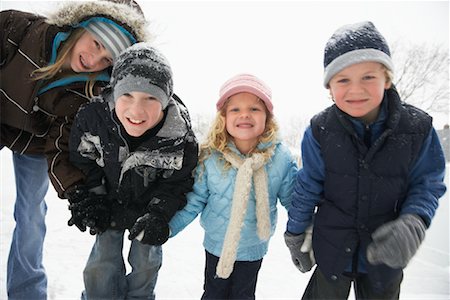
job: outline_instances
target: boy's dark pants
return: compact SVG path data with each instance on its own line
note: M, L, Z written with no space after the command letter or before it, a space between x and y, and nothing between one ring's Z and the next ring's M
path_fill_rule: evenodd
M366 299L399 299L400 289L400 285L403 278L403 274L394 282L381 293L373 291L372 289L367 275L361 275L356 278L342 276L337 280L332 282L326 279L322 272L321 272L317 266L301 299L348 299L352 280L354 282L355 298L359 300Z
M233 271L228 279L223 279L216 277L216 268L219 258L206 251L205 279L204 286L204 292L201 299L203 300L216 299L255 299L255 292L258 273L261 267L262 259L257 261L236 261L234 265Z

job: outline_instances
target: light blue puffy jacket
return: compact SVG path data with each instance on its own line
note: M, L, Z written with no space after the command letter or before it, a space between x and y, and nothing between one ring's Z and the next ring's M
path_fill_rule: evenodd
M195 219L197 215L201 213L200 221L205 233L203 245L208 252L216 256L220 257L225 236L229 221L237 171L234 167L224 171L224 160L220 152L215 152L197 167L195 181L192 192L187 195L187 205L174 216L170 222L171 236L174 236ZM290 205L290 197L297 169L296 161L287 147L278 142L275 147L273 156L265 166L268 179L268 187L271 225L271 236L274 232L277 221L277 198L287 210ZM255 194L252 186L249 198L249 203L241 232L236 261L255 261L263 258L268 249L268 241L261 241L257 234L257 229L255 209ZM269 147L273 144L259 144L258 149L264 149ZM229 145L231 149L245 159L233 145Z

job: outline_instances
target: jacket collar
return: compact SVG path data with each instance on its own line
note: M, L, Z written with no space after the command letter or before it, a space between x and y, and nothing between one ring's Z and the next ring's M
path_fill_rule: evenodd
M238 155L242 158L245 158L247 155L242 154L237 148L233 141L229 141L227 145L228 149L233 153L237 154ZM279 142L278 140L274 142L259 143L256 148L261 151L263 152L265 151L274 145L278 144Z
M388 129L389 132L396 128L399 122L400 118L400 111L401 101L395 86L392 86L391 88L385 91L378 116L375 122L374 122L368 126L375 136ZM354 133L361 137L363 136L366 129L366 125L359 120L350 116L342 111L335 105L334 106L339 119L344 127L349 131Z

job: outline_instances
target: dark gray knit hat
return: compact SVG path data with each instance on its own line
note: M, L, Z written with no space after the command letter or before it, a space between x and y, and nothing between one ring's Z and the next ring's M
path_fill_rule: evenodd
M345 25L336 30L327 43L325 47L324 58L324 78L323 85L328 88L328 84L332 77L347 67L354 64L364 62L378 62L386 66L389 70L393 71L394 67L391 57L389 47L385 39L375 27L372 22L367 21L353 24Z
M156 97L162 103L162 109L165 109L173 92L173 87L172 70L166 58L156 49L152 47L147 43L143 42L132 45L121 53L113 67L110 83L113 90L114 102L122 95L131 92L143 92L148 93Z

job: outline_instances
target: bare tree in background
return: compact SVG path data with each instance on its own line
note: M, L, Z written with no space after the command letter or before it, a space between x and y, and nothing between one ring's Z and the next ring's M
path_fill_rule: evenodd
M449 113L449 52L448 48L442 45L415 44L398 41L391 46L395 69L394 83L403 101L416 106L428 112Z

